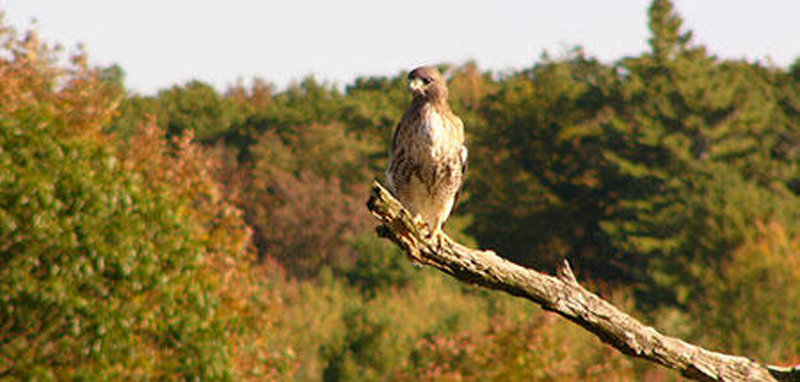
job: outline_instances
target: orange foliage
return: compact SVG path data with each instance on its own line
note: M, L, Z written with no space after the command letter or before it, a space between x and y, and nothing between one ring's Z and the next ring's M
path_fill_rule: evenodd
M800 281L800 240L792 235L783 225L774 222L766 224L756 222L760 236L746 242L733 251L730 259L723 264L719 275L711 275L707 278L703 296L696 298L690 308L692 315L698 318L696 331L700 342L720 350L736 354L744 354L766 363L792 363L797 361L800 353L800 330L796 324L800 318L800 292L796 287ZM735 337L729 334L735 332Z
M187 211L198 224L199 235L207 244L212 253L225 254L237 260L245 260L247 256L247 247L250 241L251 231L243 221L242 212L230 201L225 198L223 186L216 182L212 175L219 166L219 162L209 155L203 147L193 142L193 134L190 130L182 136L174 137L171 143L167 141L165 132L158 127L154 119L150 118L131 138L127 146L120 154L123 163L129 171L144 174L146 182L155 187L167 187L174 192L175 198L186 198L192 201L194 209Z
M486 332L439 335L430 336L419 341L406 371L402 375L402 380L455 380L495 380L499 381L516 380L579 381L593 380L600 381L635 380L631 362L610 347L600 343L554 314L545 313L537 316L529 322L517 323L496 316Z
M80 51L70 56L69 65L57 67L58 48L41 41L36 31L29 31L22 37L13 29L0 24L0 47L9 54L0 57L0 114L9 115L28 109L36 109L36 113L46 113L60 123L58 132L65 137L77 135L81 136L90 135L98 142L105 142L101 127L111 120L118 100L123 96L118 90L101 81L98 70L88 67L86 54Z
M347 242L354 235L367 229L370 223L363 207L363 202L358 193L346 193L342 191L338 177L327 180L310 171L302 171L298 176L282 171L275 171L271 178L271 190L275 201L270 207L267 221L255 223L261 231L267 253L283 263L297 276L312 276L324 265L331 265L341 261L352 262L357 255Z
M209 278L205 282L214 286L224 308L219 314L224 315L230 321L231 344L236 370L241 377L256 380L275 380L280 375L290 374L296 366L282 355L271 353L265 339L283 310L283 300L274 285L266 285L275 280L280 280L282 271L278 264L268 261L259 265L254 264L255 258L251 243L252 230L245 224L242 212L230 199L224 196L224 187L214 180L213 173L219 170L219 161L205 148L194 142L191 131L170 141L166 137L165 132L158 127L154 119L150 117L132 137L120 155L124 164L130 171L143 174L147 183L154 187L162 187L171 189L175 198L188 198L193 208L184 212L196 223L196 234L205 244L204 273Z
M361 141L346 133L343 124L301 126L278 132L269 131L261 135L253 150L256 159L250 168L246 169L241 183L245 191L243 203L248 221L255 229L255 239L262 257L270 256L280 261L294 276L305 277L315 276L322 266L352 262L357 255L349 243L354 234L362 233L374 223L363 206L369 170L364 162L369 143Z

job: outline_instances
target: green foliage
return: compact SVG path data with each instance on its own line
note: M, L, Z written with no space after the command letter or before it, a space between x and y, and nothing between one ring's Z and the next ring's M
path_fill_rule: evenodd
M368 134L380 138L381 143L385 145L384 154L388 149L388 145L384 142L390 142L394 128L404 113L408 100L406 73L402 73L392 78L380 77L357 78L353 84L347 87L342 114L342 118L351 129L361 134Z
M702 289L690 303L690 313L698 319L695 336L710 346L741 354L747 354L762 362L777 363L786 363L796 359L800 349L800 334L795 324L800 318L800 293L795 286L800 282L800 256L797 251L798 245L797 239L788 236L785 228L775 222L767 225L759 225L759 235L749 239L733 251L719 273L708 273L702 283Z
M120 94L119 73L88 68L84 54L74 55L66 67L58 67L57 53L31 32L21 39L13 29L1 29L4 49L0 63L0 195L0 337L0 375L14 379L230 379L240 374L235 366L245 357L232 345L243 336L237 318L245 317L240 300L254 296L246 287L253 274L236 262L246 259L249 234L236 207L221 199L220 188L208 175L211 165L189 136L168 145L156 125L146 123L130 136L127 148L103 133L110 121ZM237 275L235 295L220 283L231 275Z
M223 321L216 316L219 302L195 274L205 255L203 245L194 235L191 223L178 210L187 202L163 190L150 188L141 177L127 172L112 150L94 135L95 124L84 120L86 125L75 124L82 114L93 111L95 101L101 105L104 99L80 99L75 88L69 86L59 91L37 89L36 100L25 97L24 88L4 100L0 121L0 160L3 170L0 179L0 243L0 325L4 332L0 346L0 373L24 379L116 378L142 376L224 378L231 376ZM26 59L2 63L4 68L20 64L22 71L36 63L30 52ZM86 81L73 77L88 89L98 85L89 78L95 74L78 67ZM24 75L38 80L39 72L16 73L2 80L12 83ZM53 108L65 114L52 114Z
M251 101L244 104L244 110L251 109L250 113L239 115L239 119L224 135L225 141L238 149L238 156L241 161L248 162L252 160L250 149L265 132L274 132L282 135L285 129L295 129L301 126L307 126L317 124L328 125L338 120L342 111L342 96L336 89L319 83L312 77L308 77L299 84L293 84L285 91L279 94L270 96L268 102L263 101L254 105ZM255 81L251 93L255 94L264 93L263 89L259 89L259 83ZM242 105L240 101L240 110Z
M352 268L346 270L344 275L350 284L360 289L366 297L372 297L396 288L404 288L409 286L415 278L415 271L409 259L393 245L377 238L373 233L356 236L352 244L354 250L359 254L358 258Z
M223 343L219 343L220 325L211 320L216 303L188 277L201 259L202 252L179 217L168 213L176 207L169 195L154 193L119 170L114 156L90 145L54 141L57 132L50 129L17 128L3 125L4 161L11 170L4 178L2 204L9 207L4 213L2 276L3 326L10 337L3 345L4 359L18 360L7 367L20 377L53 376L54 369L67 368L62 376L97 375L113 376L115 365L131 362L148 375L155 362L166 363L158 367L188 376L222 376L225 372ZM174 353L173 357L149 361L136 355L138 348ZM221 351L221 358L204 358L203 347ZM47 125L47 121L28 119L27 123ZM18 150L14 147L39 147L33 150ZM160 307L153 310L152 301L160 301ZM183 305L181 311L170 308ZM45 342L49 346L34 346Z
M477 146L472 149L471 192L468 208L476 216L469 230L482 243L510 256L515 261L540 268L552 266L563 256L570 256L581 268L594 269L600 276L611 277L608 258L614 256L607 239L599 225L603 218L614 212L612 206L626 180L615 173L603 156L601 144L605 138L594 120L604 106L602 89L597 89L598 85L613 81L610 70L577 50L569 60L549 61L502 81L497 92L487 98L483 111L488 128L478 132Z
M160 107L159 120L165 128L169 135L180 135L189 130L193 130L200 141L208 141L218 137L230 128L233 122L233 103L219 95L214 88L207 84L197 81L191 81L183 86L175 86L171 89L159 92L158 97Z
M780 89L770 85L771 75L767 69L743 63L720 63L708 56L702 47L690 47L687 40L675 40L661 36L654 30L655 38L663 38L674 44L669 57L660 57L655 47L653 54L623 61L621 66L626 74L610 102L614 107L614 115L601 125L610 142L604 156L631 182L641 186L622 194L619 213L602 223L614 246L640 260L646 267L635 272L643 279L663 290L647 300L683 302L690 293L682 289L695 286L701 269L714 270L728 255L731 250L753 234L756 221L792 219L797 213L796 197L788 189L797 162L789 159L782 147L797 128L787 114L781 114Z
M698 262L716 264L752 233L755 221L773 219L777 210L791 221L798 211L792 191L798 163L793 153L797 127L793 91L783 87L786 77L766 67L738 62L720 62L707 54L704 48L691 45L690 33L681 31L681 21L669 1L654 1L650 10L651 52L607 66L587 57L578 49L562 60L547 60L531 69L504 79L495 93L486 98L482 112L490 129L482 130L473 153L472 196L468 209L476 216L470 230L481 243L497 248L518 262L539 267L548 267L565 255L593 278L623 281L637 280L653 293L645 298L658 303L675 302L677 284L695 284L684 278ZM738 215L729 211L734 204L744 209ZM722 229L709 229L708 224L724 225ZM786 224L793 233L797 225Z
M199 142L210 142L218 140L231 129L241 115L240 109L245 109L247 105L246 95L242 95L239 99L221 96L211 85L194 80L182 85L159 91L156 97L146 97L135 95L126 98L120 103L118 115L109 130L126 138L134 134L146 118L154 117L158 125L167 132L170 137L182 135L191 130ZM121 88L121 73L115 72L115 66L103 71Z
M340 344L336 346L323 348L323 357L328 360L323 373L323 381L349 381L362 379L369 380L377 380L394 366L388 362L400 360L401 356L395 343L398 339L391 329L394 325L394 319L385 316L376 318L370 316L370 312L363 308L345 313L343 320L346 330ZM394 350L394 354L390 354Z
M653 0L648 10L648 24L651 35L649 42L650 46L655 57L660 61L664 61L673 59L680 49L684 48L691 38L691 32L685 32L681 31L683 22L679 15L675 13L673 2L670 0Z

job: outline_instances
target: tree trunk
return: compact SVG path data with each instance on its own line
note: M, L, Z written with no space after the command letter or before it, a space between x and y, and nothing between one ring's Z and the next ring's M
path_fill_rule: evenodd
M544 309L554 312L584 328L623 353L648 360L679 371L685 377L702 381L800 381L800 366L786 368L761 364L745 357L724 354L707 350L683 341L660 333L652 327L645 325L584 288L578 283L566 260L560 265L556 278L515 264L500 257L493 252L470 249L452 241L449 237L443 236L441 240L429 239L427 229L415 223L407 210L384 188L376 180L366 207L383 223L378 228L378 233L399 245L414 261L431 266L462 281L504 291L513 295L525 298L538 304Z

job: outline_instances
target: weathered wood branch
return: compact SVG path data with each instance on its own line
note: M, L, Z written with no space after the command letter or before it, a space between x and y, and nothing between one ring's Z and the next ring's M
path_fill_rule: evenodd
M431 266L463 281L502 291L525 298L538 304L544 309L554 312L582 327L625 354L645 359L679 371L685 377L702 381L800 381L800 366L787 368L765 365L744 357L714 352L672 337L667 336L640 322L584 288L578 283L568 263L564 260L555 277L517 265L498 256L492 251L473 250L454 242L446 236L439 242L429 239L426 229L415 224L408 211L383 187L376 180L373 184L371 195L367 205L372 214L383 223L378 229L379 234L395 242L415 261Z

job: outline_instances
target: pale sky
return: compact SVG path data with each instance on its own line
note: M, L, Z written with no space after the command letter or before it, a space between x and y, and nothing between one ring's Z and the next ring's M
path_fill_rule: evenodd
M523 69L535 63L545 49L555 56L574 45L582 45L588 53L609 63L625 56L636 55L647 49L646 11L650 0L530 0L524 1L410 0L394 2L359 0L206 1L202 0L0 0L0 10L5 10L7 22L19 28L29 27L31 18L39 20L37 28L46 39L70 47L84 43L94 64L118 64L127 72L126 85L131 89L144 95L197 78L223 90L238 80L260 77L282 87L313 73L317 79L342 86L351 82L359 75L392 75L425 63L462 63L473 58L484 70L503 71ZM800 0L675 0L687 28L694 30L695 42L705 45L712 53L725 58L746 58L788 67L800 54Z

